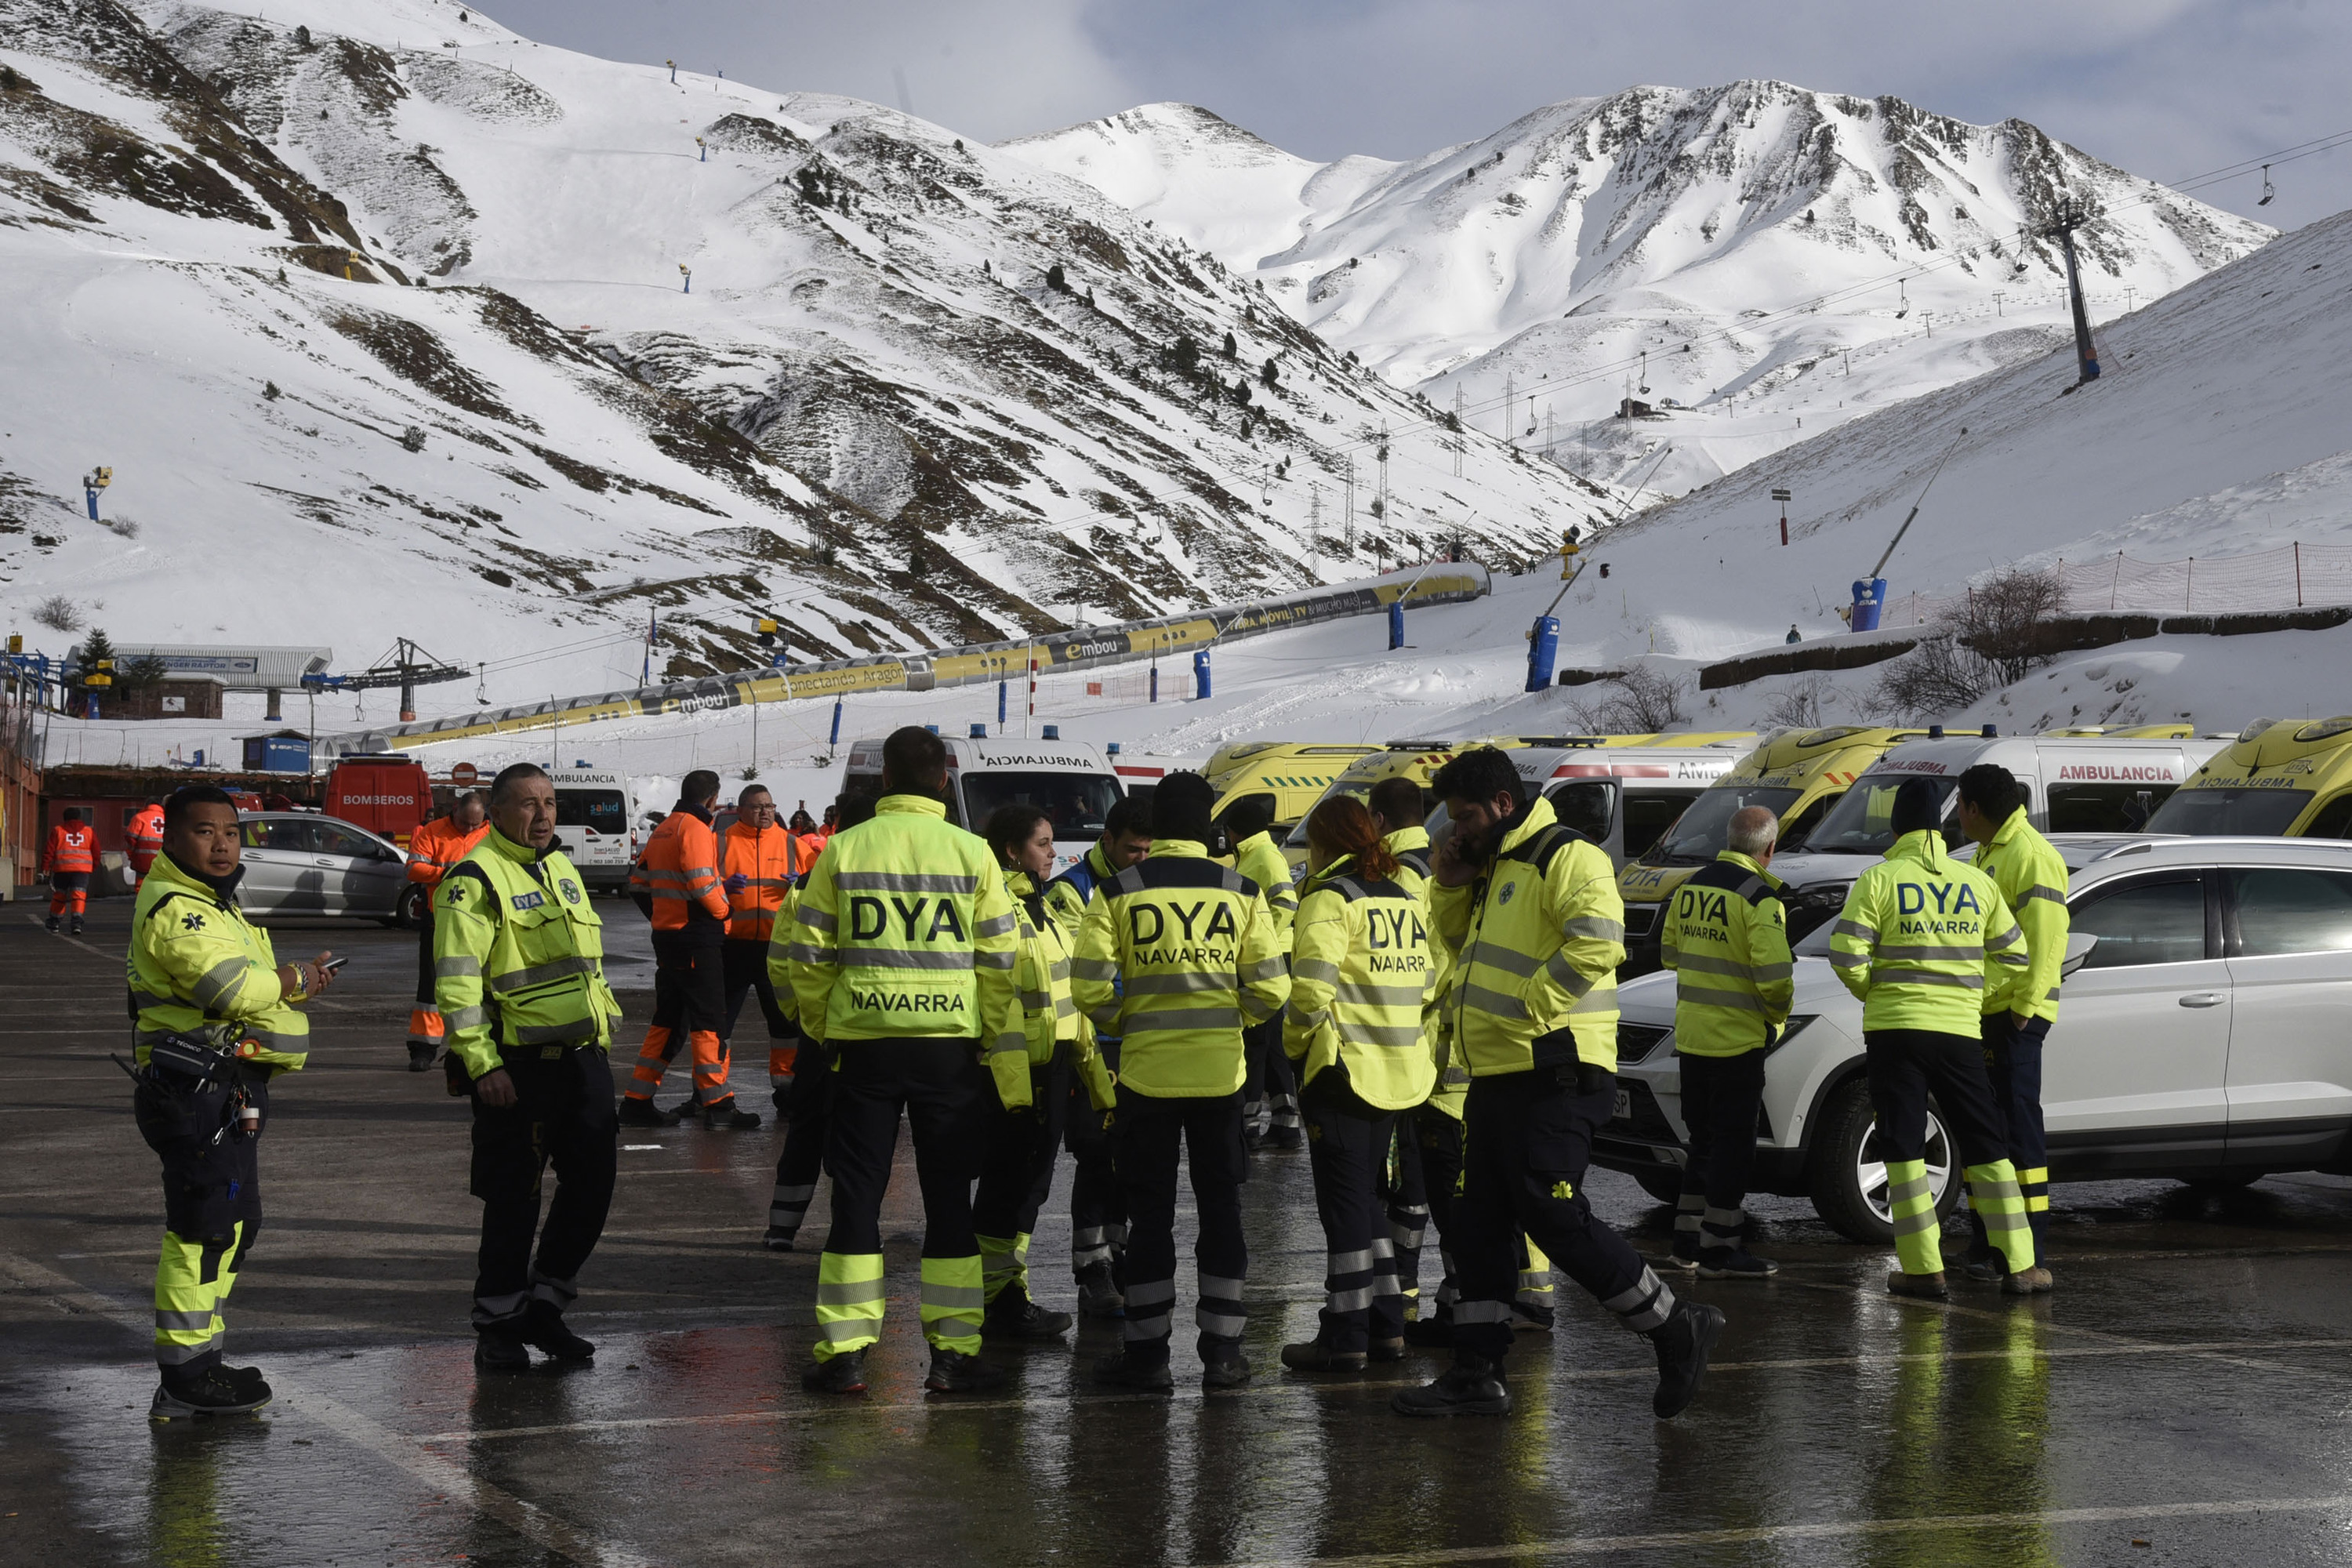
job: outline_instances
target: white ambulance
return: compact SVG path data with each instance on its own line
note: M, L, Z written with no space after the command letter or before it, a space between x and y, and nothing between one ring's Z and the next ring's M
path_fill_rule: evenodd
M619 773L597 770L583 762L552 770L550 776L556 794L556 841L593 891L625 889L644 834L637 828L634 797L626 778Z
M1559 819L1608 850L1612 866L1620 867L1648 850L1700 794L1737 765L1755 746L1752 735L1696 745L1607 746L1597 740L1516 747L1507 752L1529 794L1550 800ZM1433 837L1445 826L1433 821Z
M1088 743L1044 739L943 738L949 758L949 820L979 834L995 811L1007 805L1032 805L1046 812L1054 823L1057 872L1080 858L1100 836L1108 809L1126 794L1123 784L1100 748ZM851 747L845 773L845 788L880 791L883 742L879 737L856 741Z

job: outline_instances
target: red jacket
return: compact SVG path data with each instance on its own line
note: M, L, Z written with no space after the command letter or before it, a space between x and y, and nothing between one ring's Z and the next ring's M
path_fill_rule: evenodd
M43 872L88 873L95 869L96 839L94 828L89 824L76 822L60 824L52 829L45 848L42 864Z
M159 805L151 805L143 808L131 818L126 828L128 858L132 870L142 877L148 873L163 845L163 807Z
M710 825L684 807L670 812L655 829L631 875L631 891L651 898L652 926L657 931L685 930L698 910L713 922L725 923L731 911L719 875L719 848Z

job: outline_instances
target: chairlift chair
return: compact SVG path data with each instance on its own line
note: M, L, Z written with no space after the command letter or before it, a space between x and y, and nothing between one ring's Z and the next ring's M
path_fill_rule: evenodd
M2266 164L2263 166L2263 192L2257 203L2257 206L2264 206L2270 204L2275 195L2275 190L2269 175L2270 165Z
M1898 279L1898 295L1899 306L1895 319L1900 320L1905 319L1908 314L1907 289L1905 280Z

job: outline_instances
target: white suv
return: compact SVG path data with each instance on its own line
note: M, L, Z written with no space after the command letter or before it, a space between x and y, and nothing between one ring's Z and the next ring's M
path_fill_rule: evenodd
M2071 964L2044 1059L2043 1102L2053 1181L2167 1177L2200 1184L2241 1184L2268 1173L2311 1169L2352 1173L2352 843L2272 838L2153 838L2057 834L2051 840L2070 865ZM1857 1242L1890 1242L1885 1176L1864 1080L1861 1008L1827 964L1829 924L1799 942L1791 1025L1769 1055L1754 1189L1810 1198L1826 1222ZM1686 1144L1672 1036L1675 976L1661 972L1622 984L1618 1114L1595 1142L1596 1163L1633 1175L1662 1201L1677 1190ZM1957 1205L1960 1185L1948 1132L1931 1109L1927 1164L1941 1214Z

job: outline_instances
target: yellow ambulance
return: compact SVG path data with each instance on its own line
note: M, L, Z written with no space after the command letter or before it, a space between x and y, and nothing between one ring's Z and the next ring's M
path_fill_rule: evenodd
M1210 759L1202 774L1218 794L1213 815L1221 825L1234 809L1258 796L1271 796L1273 829L1278 840L1297 824L1351 763L1383 750L1374 743L1252 742L1221 747Z
M2146 826L2148 833L2198 836L2274 836L2324 838L2352 838L2352 715L2314 721L2260 719L2242 731L2232 743L2205 763L2157 809Z

